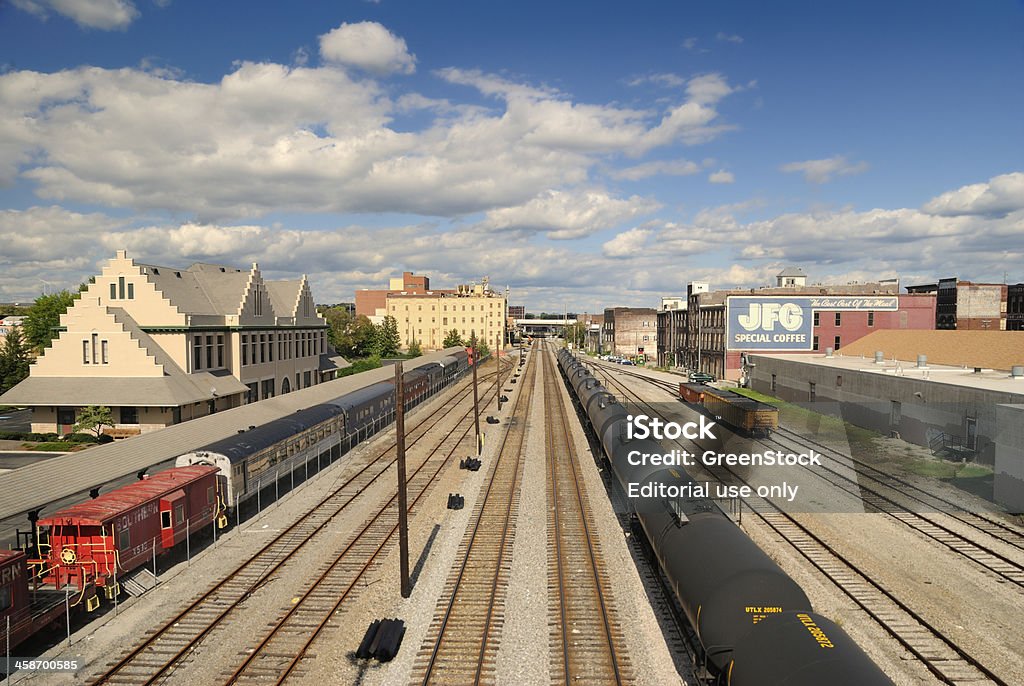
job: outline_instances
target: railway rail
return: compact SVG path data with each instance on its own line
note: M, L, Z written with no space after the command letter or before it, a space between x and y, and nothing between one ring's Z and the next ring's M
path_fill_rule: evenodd
M769 501L755 496L742 499L748 509L791 546L817 570L871 617L940 681L946 684L992 684L1008 686L1007 682L950 639L881 584L859 571L856 565L799 521ZM618 380L606 369L600 367L609 382L639 405L646 405L652 413L655 409ZM740 482L745 481L732 473Z
M457 562L450 574L434 617L413 667L412 684L476 684L493 682L497 650L504 619L504 601L509 579L524 462L522 456L527 428L527 418L536 378L538 345L534 343L498 448L483 495L476 503L467 532L459 548Z
M622 684L631 682L629 661L622 648L623 640L611 597L611 586L594 529L593 518L572 436L557 369L549 349L543 352L544 368L544 413L555 425L545 428L546 445L548 516L548 557L549 617L551 656L551 675L553 683Z
M92 682L96 684L119 683L152 684L168 675L187 660L193 651L233 612L241 606L326 527L390 469L398 457L387 458L396 448L392 442L365 465L232 572L196 598L148 635ZM443 418L471 396L472 391L470 387L460 391L411 428L407 439L409 447L420 440ZM463 421L473 412L471 407L459 421Z

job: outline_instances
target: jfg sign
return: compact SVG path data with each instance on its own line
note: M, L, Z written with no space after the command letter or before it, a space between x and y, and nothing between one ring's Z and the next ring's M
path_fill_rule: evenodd
M729 296L726 303L727 337L726 348L736 350L811 350L813 346L813 311L821 309L832 311L893 311L898 309L898 297L847 297Z

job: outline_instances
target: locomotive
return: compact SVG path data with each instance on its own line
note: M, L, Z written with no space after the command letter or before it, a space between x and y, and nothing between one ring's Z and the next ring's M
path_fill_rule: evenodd
M654 552L663 575L697 635L705 659L718 684L729 686L784 684L788 686L892 686L892 682L836 623L814 612L804 591L710 499L690 497L673 500L631 500L632 512ZM626 458L628 451L663 454L671 448L649 439L627 439L627 409L567 349L557 354L558 363L624 492L630 483L660 482L678 487L693 481L683 469L658 465L631 465Z

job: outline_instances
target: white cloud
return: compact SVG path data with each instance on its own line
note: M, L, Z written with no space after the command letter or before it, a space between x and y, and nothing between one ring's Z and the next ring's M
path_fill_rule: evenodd
M637 227L618 234L613 238L602 245L602 251L605 256L611 258L627 257L636 255L646 248L648 239L655 233L653 229Z
M828 182L835 176L844 176L862 173L868 169L868 164L862 161L854 163L847 160L845 156L838 155L833 157L819 160L810 160L788 163L781 166L780 170L787 173L796 172L802 172L806 181L811 183L822 184Z
M675 74L669 73L657 73L636 77L629 81L627 85L634 86L644 85L648 83L663 87L674 88L682 86L686 83L685 79Z
M656 201L635 196L625 199L618 199L600 191L571 192L559 191L549 191L522 205L491 210L476 228L484 230L516 230L530 232L546 232L550 239L571 239L580 238L617 225L629 219L655 211L661 207Z
M729 184L734 183L735 179L734 175L732 173L725 170L720 170L709 174L709 182L716 184Z
M396 36L378 22L360 22L351 24L343 23L338 27L319 37L321 56L327 61L355 67L377 74L388 74L393 73L412 74L415 70L415 56L409 54L405 40Z
M106 30L125 29L139 16L139 12L131 0L11 0L13 5L45 19L52 12L67 17L82 27Z
M983 215L1001 216L1024 208L1024 173L1016 172L991 178L988 182L964 186L956 190L944 193L925 204L922 208L925 213L944 216Z
M689 160L675 160L673 161L654 161L623 168L610 173L613 178L635 181L657 175L670 175L679 176L697 174L700 170L700 166Z
M728 34L724 32L718 32L716 35L716 40L724 42L728 42L736 44L741 44L745 41L741 36L734 34Z
M688 37L681 44L683 48L691 52L698 53L706 53L710 51L705 48L698 47L698 38L694 37Z
M737 90L729 85L724 77L716 72L697 76L689 80L685 91L692 101L704 105L713 105Z

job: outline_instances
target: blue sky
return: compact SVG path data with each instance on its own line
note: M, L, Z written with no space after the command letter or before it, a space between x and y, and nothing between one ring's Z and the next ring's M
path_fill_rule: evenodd
M318 301L352 300L354 288L378 286L405 268L429 274L438 287L489 277L531 308L592 310L611 305L657 305L659 296L681 293L689 280L709 280L714 287L761 286L784 265L797 264L819 282L841 282L896 276L909 284L951 275L986 280L1024 281L1024 5L1020 1L899 3L741 2L536 3L392 2L253 3L134 0L10 0L0 4L0 243L0 300L29 300L47 282L74 285L122 246L140 260L182 266L198 260L242 265L255 261L274 278L309 273Z

